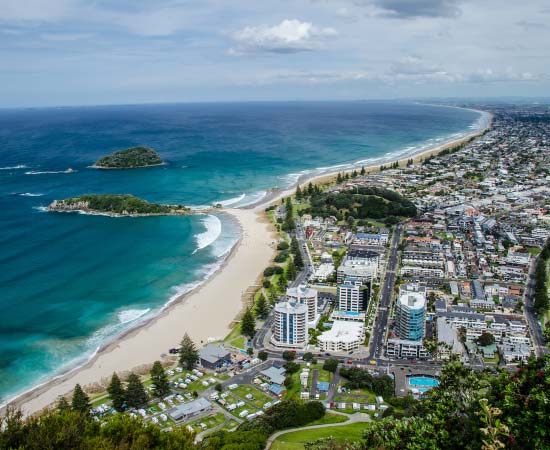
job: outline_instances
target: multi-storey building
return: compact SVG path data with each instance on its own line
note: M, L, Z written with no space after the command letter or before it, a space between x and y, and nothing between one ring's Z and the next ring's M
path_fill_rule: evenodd
M308 309L306 305L298 303L283 302L276 304L274 310L275 318L273 328L273 333L271 341L274 345L279 347L302 348L307 344L308 338L308 322L307 324Z

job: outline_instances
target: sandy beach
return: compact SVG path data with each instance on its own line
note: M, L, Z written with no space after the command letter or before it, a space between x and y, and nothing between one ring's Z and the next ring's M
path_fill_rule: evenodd
M16 398L10 404L21 409L26 414L32 414L54 403L59 395L64 395L71 391L76 383L86 386L110 376L115 372L123 372L157 360L172 347L177 346L186 331L199 347L211 338L224 338L230 331L230 325L243 309L242 297L248 287L258 284L263 269L269 265L275 252L275 234L272 226L267 220L263 211L270 204L293 193L296 186L282 190L274 190L258 204L241 209L227 209L223 212L232 215L240 223L242 235L223 265L212 277L201 286L177 299L160 314L139 328L130 331L102 349L85 365L58 377ZM408 159L413 158L415 162L479 135L490 127L492 117L488 116L486 127L460 138L412 155L401 156L400 165L405 165ZM301 177L297 184L302 185L309 182L326 183L334 179L337 172ZM378 171L380 163L365 169L369 172Z
M242 229L242 235L223 265L206 283L175 301L159 315L143 326L128 333L99 351L97 355L85 365L72 372L61 376L15 399L11 404L20 408L26 414L37 412L55 402L59 395L63 395L71 391L76 383L86 386L112 375L113 371L120 372L161 359L160 354L168 353L168 349L177 345L186 331L199 347L210 338L219 337L224 338L230 331L229 325L242 310L242 295L249 286L256 284L263 268L269 265L274 252L275 240L271 225L257 209L229 209L224 212L230 214L238 220Z

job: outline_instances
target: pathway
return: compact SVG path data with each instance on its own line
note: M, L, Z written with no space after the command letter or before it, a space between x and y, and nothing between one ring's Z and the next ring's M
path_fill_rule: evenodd
M285 434L290 433L297 431L302 431L306 430L324 428L342 426L351 424L356 423L365 422L370 422L371 420L370 415L363 413L357 413L350 415L342 413L336 411L332 411L329 413L346 416L350 418L350 420L343 422L331 424L319 425L307 426L298 428L288 429L277 432L270 436L268 440L266 445L265 450L269 450L274 441L280 436Z

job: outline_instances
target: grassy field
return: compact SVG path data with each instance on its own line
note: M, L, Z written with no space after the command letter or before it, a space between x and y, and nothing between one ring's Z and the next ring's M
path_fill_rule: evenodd
M249 385L239 385L236 389L231 392L238 396L244 401L255 406L257 408L262 409L265 403L274 401L274 399L268 396L262 392L255 388ZM247 399L246 395L251 393L254 398L253 400Z
M322 418L308 424L308 426L318 425L322 425L336 423L341 423L345 422L349 420L349 418L345 416L337 414L333 414L329 412L327 412Z
M304 444L322 438L333 437L337 442L354 441L359 441L362 437L363 431L368 424L362 423L356 423L337 427L331 427L300 431L285 434L276 439L271 447L272 450L290 450L305 449Z
M215 427L225 422L226 419L223 413L217 413L217 414L201 418L189 423L188 425L193 428L194 431L198 433ZM206 427L200 427L203 423Z

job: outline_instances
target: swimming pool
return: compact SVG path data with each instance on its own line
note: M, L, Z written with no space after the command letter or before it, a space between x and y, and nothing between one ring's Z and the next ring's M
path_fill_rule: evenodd
M430 389L439 385L439 381L437 379L429 377L410 377L408 381L409 381L409 385L413 388L417 389L418 391L423 393Z

